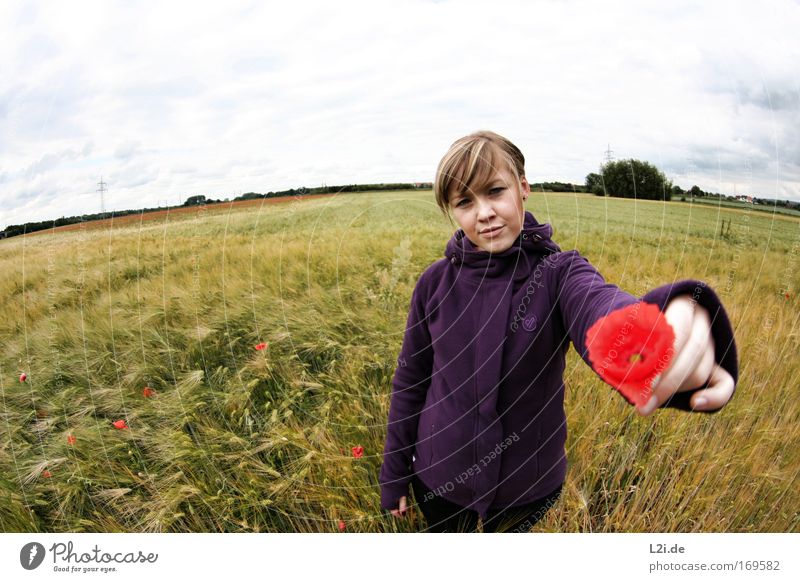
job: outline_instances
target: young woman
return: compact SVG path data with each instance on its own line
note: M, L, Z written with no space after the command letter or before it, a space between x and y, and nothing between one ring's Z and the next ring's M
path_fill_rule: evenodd
M684 280L656 288L639 299L606 282L597 270L576 251L563 252L551 239L552 228L538 222L522 205L530 194L522 153L514 144L493 132L481 131L457 140L439 163L434 188L437 203L445 215L454 217L460 227L446 245L445 257L426 268L413 290L404 339L394 378L380 481L382 508L401 518L407 513L410 485L428 524L428 531L475 531L480 517L484 531L528 531L557 500L566 475L566 419L563 407L565 357L570 341L589 364L585 335L594 322L617 309L642 301L657 305L675 332L674 354L669 366L654 380L652 398L636 411L645 417L661 406L710 413L721 409L733 395L738 375L736 348L730 321L715 292L702 281Z

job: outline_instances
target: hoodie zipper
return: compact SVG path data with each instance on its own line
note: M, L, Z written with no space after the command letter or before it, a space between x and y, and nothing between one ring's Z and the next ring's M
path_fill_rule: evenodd
M429 440L430 438L429 447L428 466L431 467L434 461L433 441L435 433L435 424L431 423L430 433Z
M478 422L478 399L477 380L475 383L475 396L476 394L475 403L476 401L473 428L473 467L476 466L478 461L477 456ZM473 492L477 491L476 484L477 472L473 472L471 486Z
M477 376L474 376L473 386L474 398L474 409L473 432L473 467L478 464L478 441L479 419L479 399L480 395ZM477 477L478 473L476 470L470 478L471 486L473 493L477 491ZM485 306L485 296L484 294L481 304L481 315Z
M479 392L477 375L473 376L474 408L473 433L473 467L477 465L478 461L477 457L478 451L478 442L479 414ZM471 477L471 487L473 492L477 491L476 483L477 477L477 472L474 472ZM482 302L481 313L483 309L485 298Z

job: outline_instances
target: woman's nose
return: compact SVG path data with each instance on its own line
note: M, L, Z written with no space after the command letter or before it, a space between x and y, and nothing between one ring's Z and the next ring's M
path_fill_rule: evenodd
M486 200L478 201L478 220L490 220L495 217L495 213L493 207L490 201Z

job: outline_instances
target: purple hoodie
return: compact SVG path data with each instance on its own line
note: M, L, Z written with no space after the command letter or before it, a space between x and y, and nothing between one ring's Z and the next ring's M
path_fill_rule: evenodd
M382 509L396 509L401 496L410 494L408 486L414 473L438 496L486 516L488 511L522 505L546 496L564 481L567 469L563 371L570 340L588 365L584 334L596 320L614 310L641 300L606 282L598 271L576 251L563 252L551 239L552 226L538 223L527 210L522 231L512 247L495 255L476 247L459 228L447 244L446 257L435 262L422 273L412 294L406 330L394 377L383 462L379 475ZM663 309L674 296L688 293L710 312L717 361L738 382L738 364L732 326L715 292L702 281L683 280L654 289L640 298ZM691 392L682 392L661 406L688 410Z

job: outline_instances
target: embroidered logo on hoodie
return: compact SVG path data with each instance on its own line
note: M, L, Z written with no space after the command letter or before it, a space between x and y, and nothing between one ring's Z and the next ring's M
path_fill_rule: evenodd
M528 314L528 308L532 300L538 289L545 287L545 277L543 268L556 269L558 264L554 254L547 255L537 264L532 277L529 281L525 290L525 294L515 312L510 327L511 333L516 333L521 323L523 329L529 332L534 331L538 325L538 320L536 316L532 314Z
M536 315L531 315L523 319L522 326L526 331L531 332L535 330L537 326L538 321Z

